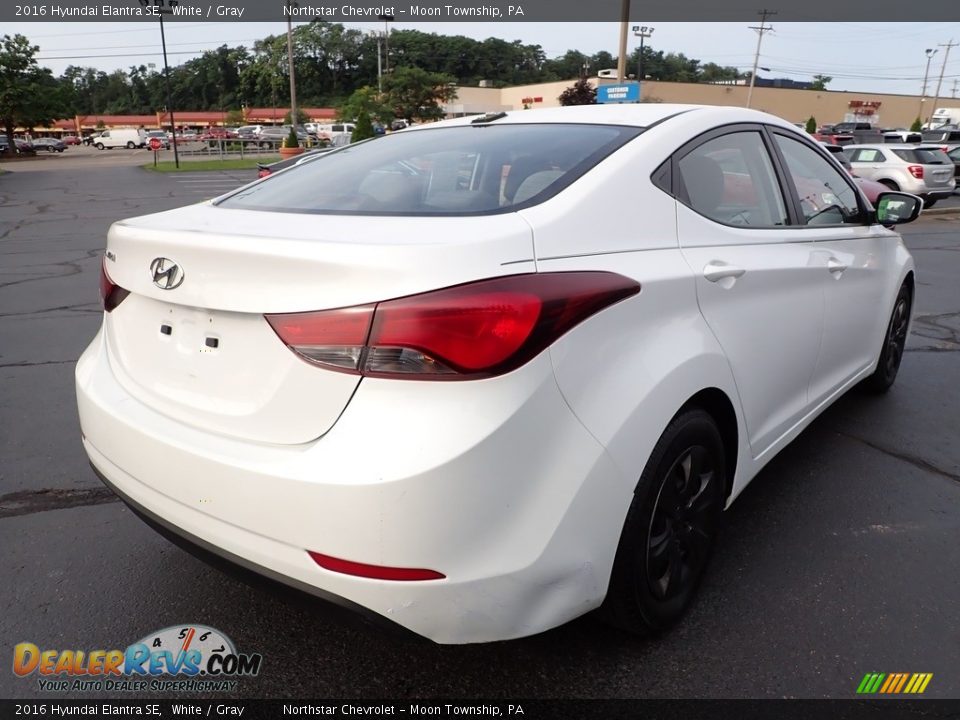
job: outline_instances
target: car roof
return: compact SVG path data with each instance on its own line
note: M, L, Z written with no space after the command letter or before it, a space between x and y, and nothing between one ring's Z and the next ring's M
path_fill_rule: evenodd
M693 113L713 113L723 116L725 122L762 122L796 130L793 124L779 117L755 110L739 107L658 103L602 104L508 111L501 113L488 113L489 117L498 116L489 121L489 125L506 124L538 124L561 123L598 124L648 127L678 114ZM483 115L475 115L413 126L408 130L417 132L439 127L451 127L471 125Z

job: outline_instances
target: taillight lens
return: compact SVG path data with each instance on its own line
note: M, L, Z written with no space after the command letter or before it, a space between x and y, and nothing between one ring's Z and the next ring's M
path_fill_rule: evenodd
M924 169L922 165L908 165L908 170L914 178L921 179L924 177Z
M104 258L101 264L101 268L99 286L103 307L106 312L111 312L129 295L129 291L115 284L110 277L107 271Z
M579 323L608 306L641 291L637 282L610 272L567 272L521 275L485 280L370 305L328 311L265 316L268 322L287 345L306 360L329 368L368 376L419 379L470 379L499 375L521 366Z

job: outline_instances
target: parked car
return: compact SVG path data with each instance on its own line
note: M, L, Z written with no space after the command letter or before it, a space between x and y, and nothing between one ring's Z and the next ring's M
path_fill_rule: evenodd
M258 163L257 167L258 169L257 177L260 178L266 177L281 170L311 161L330 152L331 148L322 148L318 149L307 150L303 153L299 155L277 161L273 163Z
M61 138L62 142L67 146L76 145L80 145L81 141L79 137L74 135L66 135Z
M948 156L954 164L955 168L954 177L956 181L960 176L960 146L950 149L947 153Z
M920 143L923 141L922 133L903 130L883 131L884 143L900 144L905 143L909 144Z
M238 136L225 128L215 127L208 128L199 135L199 139L204 140L220 140L233 138Z
M940 148L929 146L880 144L876 145L854 145L845 148L854 171L858 175L878 182L893 190L901 190L923 197L925 208L933 207L937 201L952 195L956 185L953 175L952 162Z
M960 145L960 129L955 129L941 128L934 130L925 130L922 134L922 139L924 144L939 145Z
M18 138L14 138L15 148L15 154L20 155L36 155L36 150L31 142ZM3 134L0 137L0 154L6 153L10 153L9 141L7 135Z
M150 140L155 139L159 140L161 145L161 149L170 149L171 145L170 135L167 131L156 129L158 130L150 130L146 131L146 140L148 148Z
M279 147L282 142L288 137L291 128L288 124L287 126L266 126L262 128L256 138L260 147L268 147L272 146ZM305 143L308 139L308 133L304 130L298 130L297 135L298 139L301 143Z
M678 621L693 597L713 549L720 516L761 468L839 397L858 384L882 393L894 384L910 325L915 266L894 225L915 220L922 206L916 195L888 192L871 209L850 179L813 141L781 118L747 109L653 104L584 106L502 113L427 124L336 152L209 202L117 222L109 231L101 273L103 326L75 366L81 440L97 474L140 515L181 543L365 612L442 643L486 642L536 634L598 607L613 624L634 632L661 631Z
M66 144L61 140L54 138L37 138L31 141L36 150L45 150L49 152L63 152L66 148Z
M872 205L876 205L880 194L889 191L890 188L878 182L861 177L855 174L851 163L849 157L843 147L835 144L822 143L827 151L832 155L851 176L859 188L865 195Z

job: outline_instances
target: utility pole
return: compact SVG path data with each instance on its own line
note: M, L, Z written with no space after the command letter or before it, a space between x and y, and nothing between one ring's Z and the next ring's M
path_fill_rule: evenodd
M630 0L622 0L618 63L617 72L617 83L623 83L626 75L626 65L627 43L630 6Z
M933 104L931 108L931 116L936 111L936 107L939 97L944 74L951 48L956 46L960 43L955 43L952 39L946 44L938 44L938 47L944 47L946 48L943 62L937 85L937 87Z
M179 170L179 163L178 142L175 123L171 89L170 84L170 77L165 38L163 18L163 14L172 14L172 9L163 7L156 8L159 17L164 63L164 75L168 109L170 120L173 147L174 151L175 167Z
M289 79L291 103L291 124L295 130L298 123L298 113L296 95L296 88L293 47L291 9L291 0L287 0L287 47L288 59Z
M936 49L927 48L925 52L927 58L926 67L923 84L920 102L920 106L917 117L921 119L921 123L924 115L923 110L923 104L925 101L928 83L929 70L932 57L939 51Z
M758 40L755 53L755 56L746 105L747 109L751 107L752 97L759 60L761 45L764 33L773 31L772 26L766 27L766 21L768 16L776 15L777 13L764 9L759 13L761 16L761 25L758 27L749 25L749 29L755 30L758 34Z

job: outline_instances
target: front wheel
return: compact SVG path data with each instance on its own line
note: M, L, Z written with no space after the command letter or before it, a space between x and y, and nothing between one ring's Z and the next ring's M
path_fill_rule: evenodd
M681 618L692 599L705 571L714 546L725 498L726 478L726 458L722 437L713 418L702 409L691 409L676 416L656 444L636 488L617 550L608 591L602 610L609 622L628 631L644 635L665 630Z
M879 394L888 391L896 379L906 344L912 301L910 289L905 283L899 290L890 319L876 370L863 383L863 387L870 392Z

